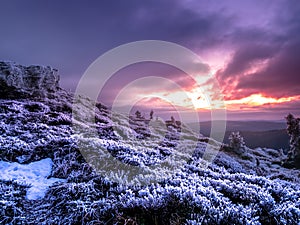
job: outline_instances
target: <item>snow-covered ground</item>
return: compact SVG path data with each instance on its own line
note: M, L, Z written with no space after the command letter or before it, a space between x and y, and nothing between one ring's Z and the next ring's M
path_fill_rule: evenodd
M22 185L22 184L29 185L26 196L30 200L36 200L44 197L47 190L49 186L56 182L62 182L64 179L52 178L46 178L51 175L53 161L49 158L47 158L42 160L33 162L32 163L23 165L16 162L10 162L0 161L0 169L1 173L0 178L1 180L10 181L14 181Z
M201 137L195 148L188 138L183 138L183 143L178 142L177 136L186 137L199 136L186 128L181 134L176 134L163 129L151 137L147 137L148 127L142 127L144 138L130 129L124 115L116 115L111 119L111 112L98 103L94 123L85 122L92 115L93 105L88 99L82 99L80 104L75 104L76 110L80 115L72 120L72 96L62 90L55 98L0 100L0 224L300 224L300 170L283 168L280 163L285 157L280 150L259 148L255 149L247 148L245 153L240 154L223 147L213 162L203 169L203 155L208 148L216 149L218 142ZM167 174L153 183L145 184L123 182L129 177L122 168L116 165L131 165L126 168ZM122 164L104 164L106 157L112 157ZM184 158L184 163L171 165L174 158ZM151 171L152 166L163 165L167 162L168 166ZM125 138L136 134L139 138ZM93 168L86 160L93 163ZM170 171L172 165L176 170ZM89 150L82 152L83 147ZM190 148L194 151L186 153Z

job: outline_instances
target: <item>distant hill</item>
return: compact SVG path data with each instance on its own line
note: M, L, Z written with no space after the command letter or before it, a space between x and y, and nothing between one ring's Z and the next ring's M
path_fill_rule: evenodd
M228 143L228 137L232 131L240 131L245 141L247 146L252 148L261 147L265 147L278 149L280 148L287 149L289 145L289 138L285 130L286 126L285 122L271 121L226 121L226 130L224 140L225 143ZM211 121L206 121L204 122L200 122L200 133L206 136L210 136L211 126ZM191 128L197 129L197 123L190 123ZM216 124L221 124L221 121L215 121Z
M288 149L289 145L289 138L287 134L285 129L281 130L277 130L261 131L252 132L254 131L242 131L240 132L241 134L244 138L246 145L251 148L261 147L265 147L277 149L283 148L281 149ZM225 138L224 142L228 144L228 138L231 132L232 131L227 131L225 134Z

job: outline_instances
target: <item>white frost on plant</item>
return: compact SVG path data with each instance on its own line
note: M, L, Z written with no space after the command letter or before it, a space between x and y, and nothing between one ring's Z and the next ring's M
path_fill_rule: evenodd
M42 160L30 163L31 164L21 164L14 162L10 162L0 161L0 172L1 170L0 180L4 180L8 181L10 180L15 181L20 184L26 184L31 186L27 191L26 197L30 200L36 200L44 197L47 190L49 186L56 182L63 182L63 179L53 178L47 178L51 173L53 163L50 157Z

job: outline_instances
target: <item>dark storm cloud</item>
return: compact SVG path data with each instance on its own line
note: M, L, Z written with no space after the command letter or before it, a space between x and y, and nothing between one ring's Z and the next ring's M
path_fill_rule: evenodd
M299 86L300 80L300 42L299 38L300 32L300 10L299 3L295 1L284 2L281 8L280 14L275 17L272 22L265 30L253 29L236 32L233 39L237 41L235 45L236 50L230 61L223 70L218 71L217 76L223 88L224 93L228 99L234 99L246 97L255 93L262 93L267 96L277 97L276 98L300 95L300 90ZM260 71L250 73L249 70L263 60L268 60L266 65Z
M255 44L257 43L249 45L242 46L238 49L236 51L233 56L232 60L227 64L226 69L222 71L222 78L226 78L228 77L240 75L244 73L252 66L259 61L271 58L278 50L273 46L265 44Z
M299 58L300 52L300 41L286 44L284 48L277 57L270 61L267 68L257 73L252 74L248 76L241 78L237 86L238 89L252 90L263 93L268 96L271 96L279 98L282 97L287 97L291 96L300 95L300 90L299 86L300 82L300 62Z
M156 38L158 37L166 40L178 42L189 47L209 48L221 42L227 30L230 26L232 19L232 17L219 12L209 13L205 11L205 7L200 8L200 13L184 7L179 1L161 1L164 3L158 7L156 2L154 5L145 4L141 4L134 19L138 28L144 27L144 33L148 36Z
M0 20L2 24L0 39L0 59L16 61L23 64L48 64L60 69L64 86L73 88L78 80L90 63L106 51L121 44L133 41L148 39L155 39L171 41L196 49L206 49L216 45L221 42L223 33L230 26L232 18L219 12L209 13L205 12L205 8L199 13L185 7L182 1L140 1L136 0L130 1L57 1L46 1L30 0L26 1L5 1L1 3Z

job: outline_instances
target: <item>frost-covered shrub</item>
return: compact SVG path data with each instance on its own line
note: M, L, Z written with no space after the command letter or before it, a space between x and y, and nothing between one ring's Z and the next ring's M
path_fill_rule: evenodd
M72 121L70 115L69 115L65 113L60 113L60 112L58 113L50 113L50 116L48 118L48 124L51 125L71 125L72 123Z
M24 211L23 204L24 199L25 201L26 189L29 187L25 185L20 185L15 182L9 181L4 181L0 179L0 224L21 224L22 219Z
M248 155L241 155L240 150L246 148L240 135L232 135L232 146L224 145L214 161L206 169L200 166L207 147L213 146L211 139L202 137L185 165L180 166L172 175L159 182L142 186L121 184L114 182L119 175L115 172L99 175L84 159L80 151L81 143L94 155L112 156L126 164L147 168L153 165L158 165L170 159L176 152L173 147L182 140L188 140L190 135L186 134L183 128L181 132L170 129L155 133L157 142L150 138L134 140L128 139L124 140L119 136L113 135L117 124L118 128L126 133L128 128L121 117L118 124L108 116L110 111L100 104L96 105L95 124L84 124L78 135L71 124L71 97L62 95L62 98L46 99L41 102L30 100L23 101L0 100L0 160L21 162L28 163L48 157L53 160L52 177L66 178L66 182L52 185L44 198L36 201L25 199L26 188L11 182L2 182L0 173L0 224L141 224L145 225L172 224L300 224L300 184L282 181L288 176L296 179L300 172L280 167L272 167L272 160L280 155L274 150L268 149L252 150L247 148ZM260 161L261 166L273 174L267 178L248 174L256 163L250 158L255 155ZM89 101L85 100L86 106L78 109L84 116L89 115ZM227 153L233 149L238 150L239 156ZM98 157L94 157L95 163L104 163Z
M229 137L229 141L230 141L229 145L236 153L240 154L245 152L245 143L243 138L240 134L239 132L232 132Z
M300 118L295 118L292 114L288 114L287 118L286 116L287 126L287 132L290 137L290 149L288 153L288 158L284 165L288 166L289 167L295 167L300 168L300 122Z
M45 106L44 108L43 104L34 102L35 103L29 103L24 105L24 107L27 111L32 112L44 112L45 110Z

